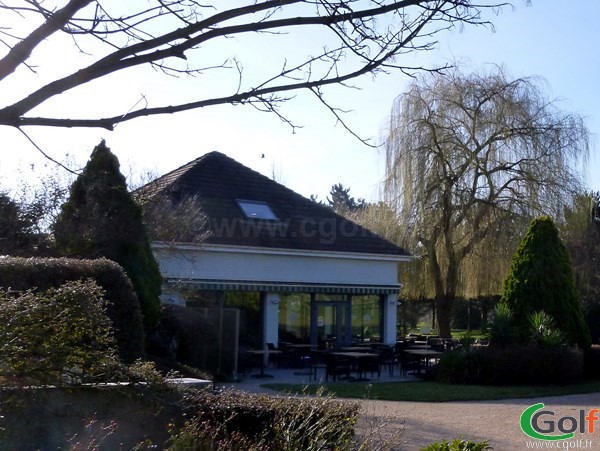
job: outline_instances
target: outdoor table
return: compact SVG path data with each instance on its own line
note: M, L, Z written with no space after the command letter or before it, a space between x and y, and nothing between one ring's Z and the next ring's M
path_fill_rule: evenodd
M429 366L429 359L439 359L443 355L443 351L437 351L430 349L408 349L403 351L405 353L417 356L425 362L425 370L427 370Z
M357 373L358 378L355 380L360 381L367 381L370 379L361 377L360 370L360 359L379 359L379 354L368 352L355 352L357 351L349 352L339 352L331 352L332 355L341 357L346 358L352 361L354 369Z
M261 356L260 374L250 375L256 378L268 378L273 376L264 372L265 366L265 356L281 354L281 351L277 350L263 349L265 350L248 350L247 353L254 356Z
M344 352L354 352L367 353L371 351L370 347L362 346L351 346L347 347L343 347L339 348L339 351Z
M299 344L287 344L287 350L291 353L287 356L291 365L298 368L305 368L307 364L310 360L310 355L313 345L305 343ZM293 374L300 375L309 375L309 369L305 369L302 371L298 371Z

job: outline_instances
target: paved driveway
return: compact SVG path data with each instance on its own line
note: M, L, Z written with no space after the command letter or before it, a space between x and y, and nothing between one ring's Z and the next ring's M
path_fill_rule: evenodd
M554 411L556 423L563 416L571 416L579 419L580 410L600 409L600 393L591 394L511 400L437 403L377 401L361 401L363 405L363 415L389 422L384 429L386 433L403 427L402 444L397 450L416 451L428 444L446 439L449 441L460 436L466 439L487 440L495 451L505 451L535 449L591 449L600 450L600 421L596 421L596 433L576 433L574 438L566 442L537 442L527 437L520 429L519 422L521 414L527 407L540 402L545 403L545 409ZM569 427L569 421L564 421L564 426ZM540 419L550 419L548 415Z

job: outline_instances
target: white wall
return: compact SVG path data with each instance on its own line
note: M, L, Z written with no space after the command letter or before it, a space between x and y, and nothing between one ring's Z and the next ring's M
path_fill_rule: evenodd
M406 257L394 257L352 254L279 250L259 248L236 248L225 246L187 246L183 248L153 244L163 277L187 279L269 282L291 282L339 284L395 285L399 283L397 267L399 261L406 261Z

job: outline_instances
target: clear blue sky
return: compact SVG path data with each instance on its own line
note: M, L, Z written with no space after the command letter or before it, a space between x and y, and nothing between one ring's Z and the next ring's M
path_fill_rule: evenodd
M377 198L383 173L382 152L364 146L335 122L335 118L312 97L300 93L283 111L302 127L294 133L276 117L247 107L222 106L177 115L143 119L119 125L115 131L32 129L31 134L49 154L61 159L68 153L75 162L83 164L94 146L103 138L120 159L125 173L167 172L209 151L218 150L257 170L275 178L303 195L317 194L324 199L333 183L342 183L351 189L351 195L372 200ZM550 96L563 98L562 108L585 116L592 135L593 151L597 148L600 129L600 97L597 81L600 70L600 33L596 18L600 16L600 0L534 0L529 8L520 0L515 0L514 9L507 7L497 16L488 11L484 16L495 25L495 30L469 27L440 34L438 49L409 57L412 64L437 65L454 60L464 60L474 71L486 64L503 64L514 77L534 75L545 78ZM138 71L106 79L92 91L84 87L71 95L53 102L48 108L53 111L73 111L73 104L81 115L95 111L126 112L145 94L151 102L172 96L183 98L197 91L220 93L230 89L233 78L223 74L208 80L165 80L150 71ZM327 97L335 105L352 111L345 118L362 137L371 137L380 142L394 98L406 88L409 78L400 74L363 77L355 83L361 91L335 88L327 92ZM11 189L26 176L34 183L36 175L28 169L33 163L38 173L56 169L40 158L36 150L15 131L7 128L0 128L3 151L0 161L0 186ZM86 57L50 43L36 57L41 66L50 71L35 76L23 73L0 91L0 103L4 104L19 93L25 85L42 81L47 74L58 73L66 62L81 63ZM293 39L270 36L268 57L263 44L252 40L227 42L228 49L245 59L247 77L268 69L271 57L295 51ZM588 168L587 185L600 191L600 159L592 154ZM216 48L211 56L216 63L222 56Z

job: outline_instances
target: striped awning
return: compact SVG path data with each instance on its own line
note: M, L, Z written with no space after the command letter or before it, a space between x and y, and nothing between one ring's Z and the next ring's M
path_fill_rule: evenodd
M397 294L401 288L401 284L393 285L338 284L320 284L297 282L268 282L246 281L216 280L186 279L167 279L166 283L173 288L197 290L202 291L247 291L281 293L312 293L335 294L354 294L358 295L381 294Z

